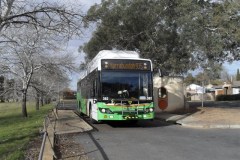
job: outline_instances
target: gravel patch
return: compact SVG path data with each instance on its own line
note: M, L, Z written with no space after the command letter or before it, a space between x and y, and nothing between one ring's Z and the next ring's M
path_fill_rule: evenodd
M57 158L57 159L64 160L89 160L89 159L85 152L84 148L80 143L75 141L75 134L63 134L59 135L56 135L55 140L55 151Z
M42 142L42 136L39 136L37 137L31 141L30 142L27 146L27 148L24 155L25 159L26 160L34 160L38 159L39 154Z

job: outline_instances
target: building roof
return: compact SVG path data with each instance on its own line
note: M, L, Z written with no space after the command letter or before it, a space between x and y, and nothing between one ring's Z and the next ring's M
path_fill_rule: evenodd
M205 94L205 89L203 87L196 84L190 84L190 85L186 87L186 90L191 92L198 93L203 93L204 92Z

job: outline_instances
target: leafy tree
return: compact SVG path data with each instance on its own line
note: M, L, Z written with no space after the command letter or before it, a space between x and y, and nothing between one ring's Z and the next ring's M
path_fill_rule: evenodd
M177 72L186 71L185 65L189 66L189 57L192 55L187 50L185 46L180 42L180 38L177 32L178 28L176 23L172 20L177 16L173 8L178 5L173 1L165 3L161 1L149 0L150 1L142 0L135 1L125 0L113 1L103 1L101 5L94 5L88 12L88 20L93 20L98 21L98 27L92 38L82 49L87 53L87 59L92 59L100 49L114 49L133 50L140 51L141 56L144 57L154 59L155 65L160 66L166 70L171 69ZM177 61L179 65L170 65L172 64L176 64ZM164 8L168 8L165 12ZM168 15L172 15L169 18Z
M238 49L240 40L239 35L240 31L239 28L239 24L240 17L238 13L240 6L236 1L231 1L225 0L221 2L211 3L207 1L202 0L197 3L198 4L197 13L198 15L194 23L195 27L190 27L195 30L193 32L196 34L192 34L193 42L195 42L195 49L196 55L195 53L196 58L200 60L205 65L210 63L215 62L222 64L225 61L230 61L239 59L239 51Z
M223 67L222 65L218 63L213 61L209 61L209 63L205 66L202 68L205 75L205 80L209 82L207 83L211 83L211 81L218 79L222 78L221 77L221 72L223 71Z
M213 2L209 0L172 0L168 1L152 0L139 0L135 1L129 0L103 0L101 4L92 6L88 12L87 20L91 20L97 24L97 28L89 42L81 47L86 54L87 52L86 61L91 60L101 49L109 49L132 50L139 51L142 57L149 58L154 60L155 66L176 73L184 73L190 69L194 69L198 67L203 67L212 63L217 63L221 65L225 60L230 61L239 59L239 50L240 34L239 19L240 17L238 13L240 6L236 1L229 1Z
M191 73L188 73L186 77L184 79L184 83L187 85L189 85L196 82L196 80Z
M211 80L211 84L214 85L219 86L223 85L223 81L220 79L214 79L216 80Z

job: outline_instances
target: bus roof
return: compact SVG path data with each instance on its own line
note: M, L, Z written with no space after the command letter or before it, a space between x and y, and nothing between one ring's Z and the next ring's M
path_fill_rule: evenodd
M88 65L88 67L94 66L94 64L102 59L116 59L114 58L121 59L126 59L127 57L127 59L131 58L129 59L134 59L139 58L139 54L137 52L133 51L129 51L115 50L103 50L99 52L92 60ZM97 66L95 67L94 68L94 69L98 67Z
M92 61L100 59L105 59L120 58L139 58L139 54L137 52L133 51L116 50L115 50L103 50L101 51L94 57Z
M115 50L103 50L99 52L92 60L88 65L87 67L88 73L92 72L95 69L100 65L100 60L103 59L139 59L140 57L138 53L134 51Z
M138 52L134 51L118 50L102 50L89 62L87 66L87 70L86 72L82 74L81 79L85 77L88 73L90 73L97 68L99 68L101 60L104 59L132 59L147 60L145 59L141 59Z

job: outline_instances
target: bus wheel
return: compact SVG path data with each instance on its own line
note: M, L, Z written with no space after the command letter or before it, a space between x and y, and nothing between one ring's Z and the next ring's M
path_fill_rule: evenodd
M98 122L92 118L92 109L90 107L89 111L89 115L90 121L92 124L96 124Z
M81 116L85 115L82 113L82 109L81 102L79 102L79 112L80 116Z

